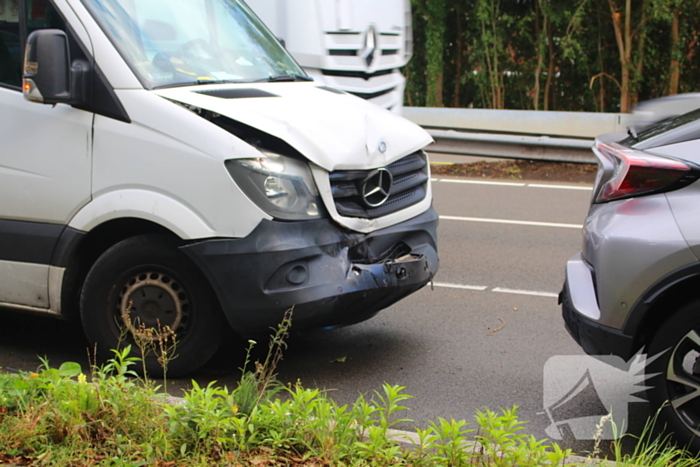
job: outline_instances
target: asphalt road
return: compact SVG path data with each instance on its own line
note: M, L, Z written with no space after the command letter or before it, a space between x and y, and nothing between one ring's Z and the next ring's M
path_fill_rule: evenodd
M556 185L516 180L495 181L439 179L433 182L435 205L442 217L439 232L441 266L432 289L427 287L363 323L347 328L293 336L278 371L283 382L301 381L306 387L326 388L337 401L350 404L361 393L370 394L385 382L404 386L413 397L407 404L412 423L403 423L400 428L410 430L438 417L473 420L476 409L519 406L520 418L529 422L526 431L540 438L547 437L545 429L550 423L543 404L545 363L554 356L583 355L580 349L565 331L556 297L561 287L565 261L581 247L580 226L587 212L591 188L579 185ZM46 355L54 366L66 360L86 362L86 345L79 328L72 324L11 313L3 316L4 325L0 329L0 367L33 370L39 363L36 355ZM214 380L229 387L235 386L242 361L239 341L233 340L195 377L201 384ZM632 404L631 432L638 432L649 411L646 404ZM583 395L576 404L579 411L595 413L596 398ZM175 394L189 386L188 378L169 382L169 391ZM591 448L592 444L566 439L564 444L582 452Z

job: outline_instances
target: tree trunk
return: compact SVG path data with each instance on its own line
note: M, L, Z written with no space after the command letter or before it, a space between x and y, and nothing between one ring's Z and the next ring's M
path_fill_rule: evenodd
M491 26L494 39L493 55L494 71L494 85L495 83L494 95L495 99L494 104L494 109L504 109L504 93L505 89L503 73L500 69L500 57L499 57L501 50L500 37L498 33L498 21L500 14L500 1L497 1L491 19Z
M535 111L539 110L540 94L540 78L542 71L544 59L543 54L543 46L542 42L540 20L541 4L541 0L537 0L535 3L535 42L537 54L537 62L534 79L534 87L532 93L533 103L533 107Z
M499 29L501 24L500 0L478 0L475 4L475 17L480 29L481 35L475 41L477 51L477 56L480 62L479 68L478 84L482 94L487 101L486 108L499 109L504 108L504 96L505 86L501 64L504 52L502 33Z
M404 76L406 80L407 85L404 93L405 105L411 107L415 106L414 105L414 104L411 91L409 93L408 84L411 77L410 70L406 69L404 71Z
M499 70L498 63L498 46L496 38L494 34L494 43L489 45L487 41L484 42L486 63L487 67L487 77L489 82L490 94L490 108L497 109L501 109L500 102ZM486 31L487 27L486 21L482 19L482 29L483 37L487 37ZM489 18L492 22L488 27L493 27L493 19Z
M461 85L463 61L463 48L464 42L463 35L462 12L461 3L458 2L455 8L456 24L457 38L456 36L457 45L455 69L455 81L452 107L459 108L461 99Z
M628 113L631 107L630 96L630 82L631 48L632 35L631 26L631 0L625 0L624 30L623 28L621 16L616 10L616 6L614 0L608 0L611 12L616 41L617 43L621 68L621 76L620 91L621 95L620 104L620 113Z
M599 112L605 112L606 100L606 95L604 82L602 78L599 81L598 87L597 104ZM605 73L605 63L603 55L603 50L602 39L599 30L598 41L598 53L600 68L601 73ZM600 16L599 18L599 24L600 22Z
M625 0L625 7L624 46L624 60L622 74L621 90L622 94L621 99L621 113L628 113L631 109L631 90L630 75L631 53L632 49L631 44L632 40L631 21L631 0Z
M444 102L443 97L444 39L446 12L446 5L444 0L431 0L424 5L427 12L428 20L426 23L426 38L427 80L427 88L426 105L429 107L444 107Z
M549 60L548 65L548 69L544 92L544 111L550 110L551 85L552 85L555 73L555 55L553 31L550 17L545 17L545 25L547 36Z
M680 13L679 9L675 9L673 13L672 26L671 28L672 40L669 83L668 90L668 95L673 95L677 94L679 90L680 74L680 33L679 34Z
M645 0L642 3L642 15L638 29L637 50L637 61L634 69L635 73L633 81L643 76L646 47L646 30L643 25L646 21L647 1ZM631 85L633 88L630 93L630 105L635 105L638 101L638 86L634 85L637 83L632 82Z
M488 96L490 101L490 108L494 108L495 96L495 89L493 81L493 76L494 72L493 67L491 61L491 56L490 47L487 41L484 41L484 52L487 76L489 84L490 95ZM485 38L487 37L486 30L486 22L482 19L481 21L482 37Z

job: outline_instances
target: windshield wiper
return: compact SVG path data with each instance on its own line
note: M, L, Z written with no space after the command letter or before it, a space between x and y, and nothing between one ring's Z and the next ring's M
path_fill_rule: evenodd
M283 74L281 75L273 75L263 79L256 79L252 80L248 79L198 79L194 81L174 83L156 86L151 89L159 89L176 87L197 85L216 84L239 83L268 82L274 82L313 81L313 78L304 75L292 74Z
M234 83L238 83L245 82L245 80L233 79L197 79L195 84L199 85L210 84L219 84Z
M192 81L172 83L157 86L153 86L152 89L164 89L178 87L199 85L214 84L236 83L249 82L245 80L235 80L231 79L227 80L221 80L197 79L196 81Z
M294 74L282 74L278 75L272 75L265 79L258 80L258 82L265 82L263 81L272 82L282 82L305 81L313 81L313 78L304 75Z

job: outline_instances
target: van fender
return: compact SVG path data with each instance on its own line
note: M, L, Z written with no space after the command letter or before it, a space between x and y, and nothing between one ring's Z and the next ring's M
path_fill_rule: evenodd
M183 202L161 193L140 189L124 189L100 194L76 213L68 225L72 228L86 232L110 220L125 218L137 218L151 221L168 229L184 240L214 237L218 236L215 228Z

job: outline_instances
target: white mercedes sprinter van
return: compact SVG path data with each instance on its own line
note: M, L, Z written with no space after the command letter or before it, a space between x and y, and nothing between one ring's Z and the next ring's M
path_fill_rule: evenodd
M79 316L88 339L104 356L137 327L172 330L178 357L167 367L171 376L193 371L206 362L221 343L223 322L242 334L263 331L279 322L285 311L294 306L293 328L343 326L364 320L428 283L437 270L436 231L438 216L432 207L429 168L423 149L432 140L421 128L367 101L312 82L241 0L0 0L0 307L64 317ZM154 357L148 367L158 371Z

